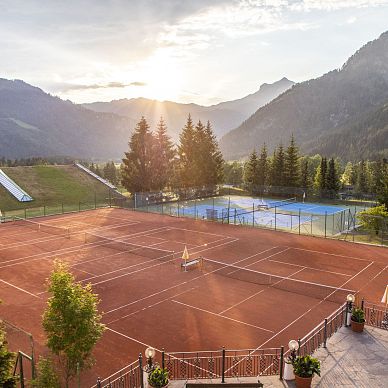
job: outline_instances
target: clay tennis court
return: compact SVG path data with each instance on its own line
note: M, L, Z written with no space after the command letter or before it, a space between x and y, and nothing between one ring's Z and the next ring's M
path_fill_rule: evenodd
M228 349L271 347L286 345L289 339L302 337L344 302L347 293L357 292L368 301L379 302L388 278L388 250L383 248L238 226L117 209L103 209L35 219L40 225L17 221L0 224L0 279L1 317L33 335L37 354L45 353L41 316L48 296L45 290L45 281L49 276L56 258L68 263L77 280L91 284L101 299L100 307L107 329L95 352L96 366L82 376L82 387L94 384L97 376L105 377L133 361L149 346L171 352L180 351L217 350L224 346ZM181 267L181 256L186 245L192 259L203 257L202 269L193 264L185 272Z

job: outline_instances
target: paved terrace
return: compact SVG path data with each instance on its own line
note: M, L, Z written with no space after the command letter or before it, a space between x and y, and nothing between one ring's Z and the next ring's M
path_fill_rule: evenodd
M341 387L374 388L388 388L388 331L368 326L365 326L365 331L361 334L355 333L349 328L343 327L327 341L327 348L320 348L314 354L321 362L321 377L314 376L312 387L326 388ZM278 376L260 377L260 380L266 388L295 387L294 381L280 381ZM169 388L179 388L184 387L186 381L172 381ZM226 379L231 382L242 381L246 382L253 381L257 381L257 378L245 378L241 379ZM198 380L197 383L208 382L207 380ZM220 382L217 379L212 382Z

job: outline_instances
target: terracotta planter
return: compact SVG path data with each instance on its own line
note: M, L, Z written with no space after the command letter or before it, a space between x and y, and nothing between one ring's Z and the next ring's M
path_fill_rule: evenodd
M295 375L295 383L297 388L310 388L311 386L312 381L312 377L302 377Z
M358 322L351 320L351 325L352 331L360 333L363 332L365 322Z

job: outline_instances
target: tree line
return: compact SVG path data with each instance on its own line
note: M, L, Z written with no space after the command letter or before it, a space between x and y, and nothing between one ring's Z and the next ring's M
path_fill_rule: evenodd
M364 194L368 193L377 194L384 192L384 183L388 178L388 163L386 159L374 161L362 161L355 163L349 162L344 166L340 160L319 155L311 156L301 154L293 136L286 148L281 144L276 147L272 155L269 155L265 143L261 148L260 152L253 150L245 163L234 161L225 165L225 182L236 186L241 185L252 193L265 187L274 190L276 186L293 189L297 188L317 195L321 197L336 197L339 191L349 186L353 194Z
M209 120L205 126L200 120L195 126L189 115L179 137L179 144L175 146L167 132L167 127L162 117L153 133L144 117L138 122L128 144L129 148L122 161L121 172L121 183L130 193L159 191L170 188L180 188L214 186L223 182L223 169L224 161Z

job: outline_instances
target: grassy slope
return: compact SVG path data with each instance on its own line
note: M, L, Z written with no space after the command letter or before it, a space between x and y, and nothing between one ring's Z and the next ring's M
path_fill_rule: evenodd
M7 210L36 207L45 205L50 206L60 205L62 203L69 205L77 205L80 201L86 203L94 203L95 194L98 202L106 201L109 195L107 187L74 166L67 165L65 166L43 166L21 167L2 168L5 173L9 176L22 188L30 195L34 198L34 201L26 203L20 203L0 185L0 210Z

